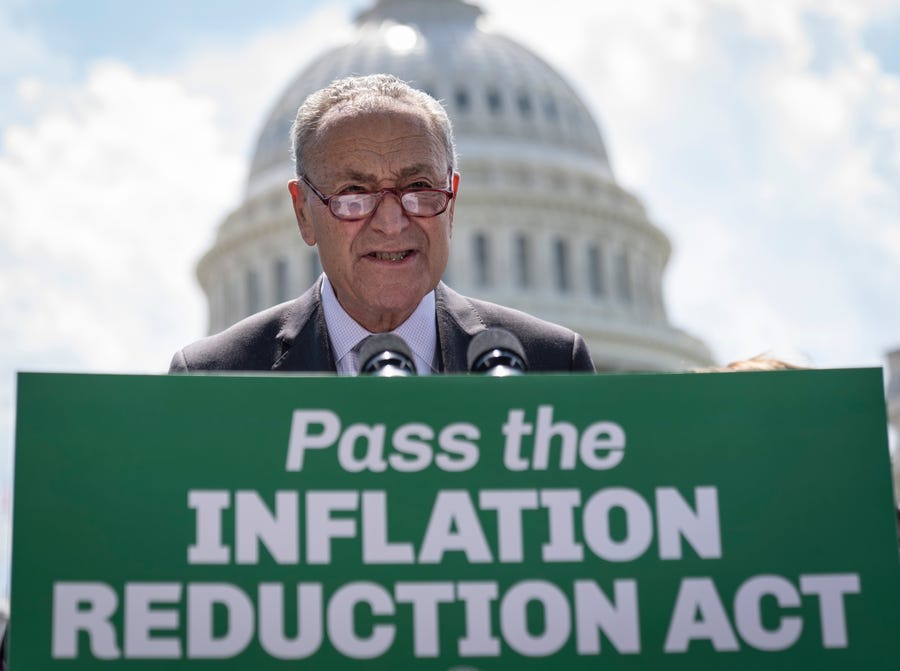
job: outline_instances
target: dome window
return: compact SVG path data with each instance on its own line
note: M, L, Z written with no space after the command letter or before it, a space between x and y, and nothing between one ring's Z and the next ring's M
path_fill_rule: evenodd
M588 260L589 286L592 295L596 297L602 297L606 292L602 251L598 245L594 244L588 248Z
M642 305L649 304L650 293L650 278L643 258L642 258L637 274L636 292L635 301Z
M544 105L544 109L545 117L550 121L557 121L559 114L558 108L556 102L553 98L547 98Z
M490 112L495 115L499 115L502 110L502 99L498 90L496 89L489 89L487 92L487 102Z
M237 295L237 290L234 279L226 278L225 281L224 297L226 307L223 322L227 325L236 321L241 317L240 312Z
M554 242L553 250L554 252L554 273L556 288L561 292L566 292L570 289L569 266L569 252L566 240L558 237Z
M518 95L517 102L519 110L523 118L531 118L533 110L531 98L528 94L523 92Z
M273 269L275 294L274 298L276 303L282 303L290 299L289 280L289 268L288 261L284 258L277 258L274 263Z
M469 110L470 100L468 90L460 88L455 91L454 99L456 108L462 112L466 112Z
M632 290L629 259L626 253L622 252L616 256L615 261L616 294L621 301L625 303L632 303Z
M531 257L530 240L525 234L519 234L515 239L515 256L516 264L515 269L517 285L522 288L529 288L531 285Z
M482 233L477 233L473 238L473 248L475 263L475 281L477 286L484 287L490 285L490 252L487 237Z
M557 172L553 172L550 176L550 183L553 189L558 192L564 192L569 188L569 183L563 174Z
M262 301L259 275L255 270L249 269L245 276L246 304L246 314L252 314L262 309Z

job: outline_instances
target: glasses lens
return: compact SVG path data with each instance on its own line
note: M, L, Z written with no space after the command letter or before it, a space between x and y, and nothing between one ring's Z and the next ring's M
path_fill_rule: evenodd
M332 214L336 217L350 220L359 219L369 215L374 208L379 198L378 194L365 193L363 194L344 194L332 197L329 203Z
M438 191L414 191L403 194L401 201L405 211L411 215L428 217L437 215L445 209L448 203L449 197L446 193Z
M383 196L384 192L378 193L362 193L342 194L331 197L328 206L335 217L345 220L357 220L369 216L377 206ZM426 217L435 216L446 209L450 197L446 192L423 190L402 193L400 200L404 210L408 215Z

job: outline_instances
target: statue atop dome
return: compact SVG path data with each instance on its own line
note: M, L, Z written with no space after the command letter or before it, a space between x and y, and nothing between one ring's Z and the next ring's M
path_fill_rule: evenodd
M388 20L403 24L411 24L420 26L427 23L442 22L459 22L472 24L485 12L479 7L463 0L377 0L373 7L358 14L355 21L358 26L367 23L379 23Z

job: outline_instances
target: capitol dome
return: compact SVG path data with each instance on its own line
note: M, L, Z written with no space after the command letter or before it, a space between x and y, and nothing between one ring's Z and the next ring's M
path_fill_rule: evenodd
M514 41L479 28L480 7L459 0L380 0L357 17L354 41L320 55L291 82L273 108L259 136L249 173L244 202L221 224L215 244L200 261L197 274L210 304L209 330L213 333L260 309L300 294L322 272L315 249L306 247L298 235L285 183L294 176L290 153L290 126L305 96L337 79L351 74L392 73L443 102L454 125L461 177L450 260L444 279L458 291L520 309L567 326L584 335L599 370L675 370L710 364L710 354L702 342L669 325L663 302L662 275L670 253L668 238L649 221L640 201L616 184L600 129L587 107L561 76L537 55Z

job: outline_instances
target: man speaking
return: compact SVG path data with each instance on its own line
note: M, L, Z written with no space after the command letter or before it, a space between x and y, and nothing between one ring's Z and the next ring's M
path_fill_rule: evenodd
M466 347L474 336L490 327L502 327L519 338L531 371L593 371L593 365L583 338L572 331L518 311L459 295L440 281L448 260L455 202L460 182L450 121L443 107L435 99L388 74L344 78L310 95L299 109L291 132L297 177L288 184L301 237L309 246L317 246L324 273L301 297L251 316L221 332L185 347L174 356L170 371L213 370L244 371L335 371L342 374L358 374L360 343L372 334L392 332L408 342L418 374L467 371Z

